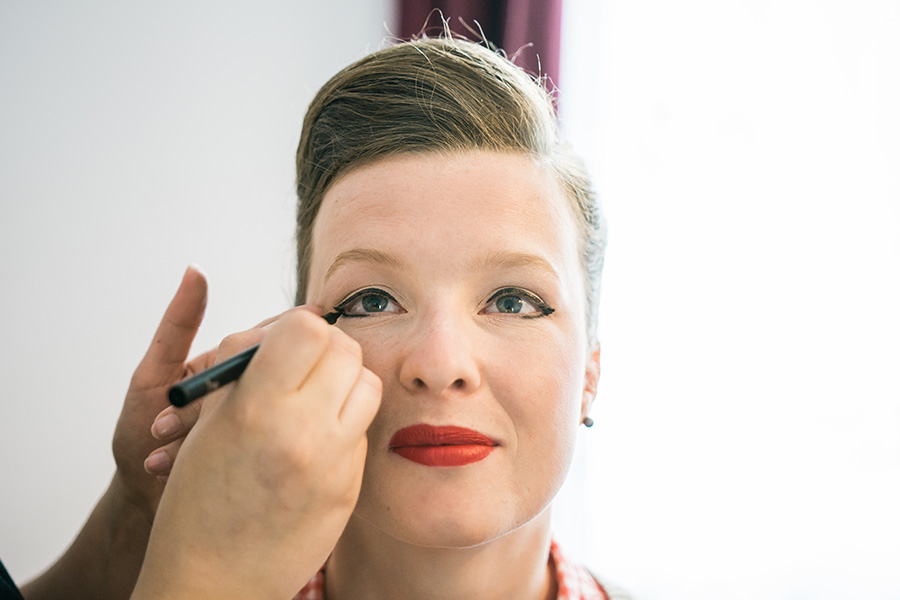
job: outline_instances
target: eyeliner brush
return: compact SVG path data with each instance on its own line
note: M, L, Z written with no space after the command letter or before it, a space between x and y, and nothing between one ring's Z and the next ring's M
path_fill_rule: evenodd
M238 379L243 372L258 349L259 345L257 344L218 364L185 379L173 385L168 391L168 397L171 404L177 407L182 407L212 392L221 387ZM333 325L341 315L341 311L335 311L322 316L328 323Z

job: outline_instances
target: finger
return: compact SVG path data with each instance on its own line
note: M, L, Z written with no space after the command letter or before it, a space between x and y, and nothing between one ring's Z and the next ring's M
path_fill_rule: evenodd
M165 441L180 437L185 437L195 425L199 417L204 398L200 398L182 407L169 406L162 410L156 417L150 428L151 434L154 438L160 441Z
M185 377L191 376L204 370L209 368L215 364L216 356L218 352L218 347L214 347L189 360L185 366Z
M207 299L208 284L205 276L197 266L191 264L185 272L180 285L168 307L155 334L152 342L136 374L153 379L168 376L175 365L180 370L189 353L191 345L204 315Z
M375 417L380 406L382 397L382 383L379 377L369 369L363 368L353 388L347 397L339 414L339 418L342 424L351 431L365 432Z
M176 443L179 449L183 440L179 440L171 444L154 450L144 461L144 469L149 474L158 476L169 474L174 463L174 455L177 454L177 450L174 446Z
M228 336L216 347L192 359L185 367L185 377L189 377L225 360L260 342L264 335L263 329L253 329L233 334ZM156 417L151 427L151 433L155 439L164 440L174 437L186 435L196 423L201 413L201 409L204 403L204 398L198 398L181 407L169 406L162 410ZM205 399L209 400L211 395L207 395Z
M226 337L220 345L205 352L191 359L186 366L186 377L200 372L261 341L262 335L249 333L258 330L264 330L283 316L287 310L277 315L267 318L260 322L251 329ZM228 347L223 352L223 343Z
M325 317L326 311L319 306L310 304L306 304L298 307L297 308L309 311L318 316Z
M151 426L151 435L156 439L161 441L173 438L181 435L185 428L179 414L175 411L175 407L169 406L158 414Z
M268 318L262 321L254 327L258 329L264 328L269 325L275 322L291 309L288 309L288 311L285 311L277 315Z
M232 334L223 339L215 350L215 358L212 364L218 364L260 343L265 335L264 329L253 329ZM185 412L181 415L183 424L189 428L193 426L204 412L213 409L233 388L234 383L228 383L212 393L208 393L204 397L195 399L178 410Z
M154 450L144 461L144 469L150 474L159 476L169 474L176 461L181 448L186 438L182 437Z
M257 390L261 396L275 396L295 393L327 350L332 338L332 328L325 321L304 309L293 309L286 312L282 318L270 325L269 331L242 377L238 382L238 387Z
M215 365L261 342L265 336L265 330L255 328L248 330L227 335L220 343L217 349L215 360Z
M302 305L300 306L290 308L277 315L264 320L256 325L256 328L263 328L275 322L280 319L288 313L300 309L309 311L318 316L324 316L325 312L320 307L313 305Z
M332 341L327 350L304 382L300 390L301 402L305 402L337 420L347 400L360 377L362 370L362 353L359 344L335 328L332 337Z

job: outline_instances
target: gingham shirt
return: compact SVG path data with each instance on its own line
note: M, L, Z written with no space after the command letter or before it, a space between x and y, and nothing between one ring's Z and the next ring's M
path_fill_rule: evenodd
M620 593L609 593L585 568L569 560L555 541L551 543L549 562L555 575L558 592L556 600L628 600L627 596ZM303 589L292 600L325 600L324 590L325 584L325 567L323 567Z

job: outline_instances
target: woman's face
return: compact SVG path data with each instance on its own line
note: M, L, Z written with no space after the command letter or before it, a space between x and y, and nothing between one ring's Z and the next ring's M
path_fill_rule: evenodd
M402 541L428 546L470 546L497 538L539 516L558 491L570 463L585 392L596 383L587 350L583 280L574 218L557 182L533 160L525 155L471 151L454 154L412 154L389 158L350 171L328 189L314 226L308 301L329 311L340 306L345 313L336 324L361 343L365 364L382 379L383 405L368 432L369 443L362 491L354 516Z

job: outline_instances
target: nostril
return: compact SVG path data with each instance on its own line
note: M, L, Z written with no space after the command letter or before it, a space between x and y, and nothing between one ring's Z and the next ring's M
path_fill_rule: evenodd
M425 383L422 379L417 377L413 381L414 386L419 389L422 389L426 387Z
M464 381L462 379L458 379L453 382L453 387L457 389L462 389L465 385Z

